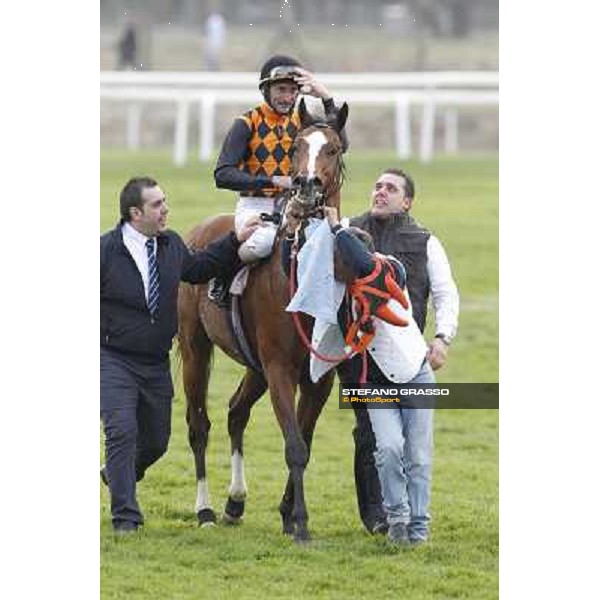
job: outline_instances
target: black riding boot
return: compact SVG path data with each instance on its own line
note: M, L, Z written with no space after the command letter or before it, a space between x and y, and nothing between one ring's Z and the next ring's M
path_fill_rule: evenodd
M361 519L366 529L372 533L386 533L388 526L382 503L381 488L373 454L376 448L375 436L372 431L367 411L363 409L356 409L355 413L357 424L353 431L353 435L355 444L354 469L358 508Z

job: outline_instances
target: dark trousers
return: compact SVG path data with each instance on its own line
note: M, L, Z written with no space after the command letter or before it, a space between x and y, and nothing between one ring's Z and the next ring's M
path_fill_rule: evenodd
M112 520L114 528L131 528L143 523L143 517L136 499L136 482L142 479L147 468L159 459L166 451L170 435L173 388L168 360L161 363L149 365L137 361L133 358L101 347L100 354L100 396L101 414L105 435L106 474L110 491Z
M386 518L382 503L381 487L375 463L374 453L376 449L376 442L367 410L353 404L356 423L353 432L355 446L354 461L354 473L358 507L360 517L366 529L372 531L373 527L380 523L385 523ZM343 385L358 384L362 368L362 359L359 355L346 361L338 366L337 371L340 381ZM374 369L379 370L368 354L368 374L372 373Z

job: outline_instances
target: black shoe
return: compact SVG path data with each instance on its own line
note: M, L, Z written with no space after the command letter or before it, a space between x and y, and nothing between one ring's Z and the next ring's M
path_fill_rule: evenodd
M208 290L208 298L220 308L229 308L230 302L229 292L228 289L230 283L218 277L216 277L210 280Z
M100 470L100 474L101 480L104 484L104 485L108 486L108 480L106 472L106 468L105 465L103 465Z
M405 545L409 544L409 539L407 525L403 523L396 523L389 526L388 534L387 535L387 539L390 543L400 545Z
M411 546L418 546L423 545L427 543L427 539L419 538L411 538L410 537L409 542Z

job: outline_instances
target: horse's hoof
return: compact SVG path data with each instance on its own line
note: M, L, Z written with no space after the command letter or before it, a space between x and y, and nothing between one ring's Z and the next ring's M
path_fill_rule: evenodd
M293 520L291 514L280 511L280 513L282 520L282 533L285 535L294 535L295 531L295 525Z
M233 518L239 519L243 516L245 508L245 500L236 500L229 496L226 504L224 512L228 515Z
M311 540L309 532L305 530L306 531L300 532L297 531L295 535L294 536L294 542L298 544L308 544Z
M245 506L244 500L235 500L230 496L227 501L222 518L223 523L230 525L238 525L242 522Z
M293 523L289 523L283 522L282 532L284 535L293 536L295 532Z
M222 515L221 520L224 525L231 526L236 526L242 524L243 520L243 517L234 517L225 512Z
M200 527L213 526L215 525L217 520L215 512L210 508L204 508L197 512L198 523Z

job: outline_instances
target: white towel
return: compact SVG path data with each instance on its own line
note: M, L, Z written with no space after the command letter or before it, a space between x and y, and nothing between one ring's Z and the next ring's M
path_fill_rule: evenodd
M298 289L286 309L289 312L301 312L331 324L337 324L337 313L343 298L345 285L334 280L334 237L326 220L312 219L305 232L307 238L297 257L297 269Z
M305 231L306 241L297 256L298 265L297 269L298 289L286 309L289 312L303 312L315 318L312 339L312 346L322 354L339 356L344 350L344 339L338 324L337 313L344 297L345 285L334 279L334 237L326 220L312 219ZM322 375L334 367L334 363L323 361L311 354L310 363L311 380L317 382Z
M320 354L329 357L336 357L344 355L350 350L346 345L341 329L337 323L333 324L327 323L321 319L317 319L313 328L312 345ZM342 361L334 362L324 361L318 358L311 353L310 362L310 375L312 382L316 383L321 377Z

